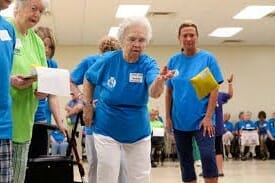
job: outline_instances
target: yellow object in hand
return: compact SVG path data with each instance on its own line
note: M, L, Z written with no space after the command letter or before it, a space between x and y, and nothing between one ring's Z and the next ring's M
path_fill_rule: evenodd
M218 84L208 67L207 67L199 73L197 75L190 79L190 81L192 84L192 85L194 88L199 99L201 99L206 96L212 91L218 87Z

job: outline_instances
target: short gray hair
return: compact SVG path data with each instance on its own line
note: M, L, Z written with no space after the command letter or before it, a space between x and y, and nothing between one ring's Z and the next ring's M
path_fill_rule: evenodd
M143 26L145 27L146 35L146 41L147 43L151 40L152 36L152 30L151 25L149 21L146 17L128 17L123 20L119 27L118 34L118 38L121 44L123 40L125 35L125 31L130 27L137 25Z
M14 14L16 14L16 13L20 7L24 7L28 1L31 1L29 0L16 0L15 3ZM46 11L47 7L48 9L49 4L49 0L40 0L43 5Z

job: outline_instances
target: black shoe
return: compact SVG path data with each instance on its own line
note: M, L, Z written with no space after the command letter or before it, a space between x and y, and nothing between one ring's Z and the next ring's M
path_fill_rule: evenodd
M153 168L157 167L157 164L153 162L151 164L152 169Z
M241 160L244 161L248 160L247 159L247 158L244 154L242 157L241 155Z

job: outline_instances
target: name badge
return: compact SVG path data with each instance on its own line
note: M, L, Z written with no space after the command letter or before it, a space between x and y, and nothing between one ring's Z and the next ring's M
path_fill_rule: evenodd
M21 40L17 38L16 41L16 43L15 48L18 49L22 47L22 45Z
M0 40L5 41L10 41L11 39L11 38L7 30L0 30Z
M130 73L129 80L129 82L138 83L142 83L143 81L143 74L141 73Z

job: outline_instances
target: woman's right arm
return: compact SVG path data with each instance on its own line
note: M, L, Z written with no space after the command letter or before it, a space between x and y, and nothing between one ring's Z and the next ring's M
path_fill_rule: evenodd
M83 105L84 103L83 112L83 119L85 123L85 126L91 126L92 121L93 117L94 106L93 105L93 95L95 87L93 84L91 84L85 77L83 85Z

